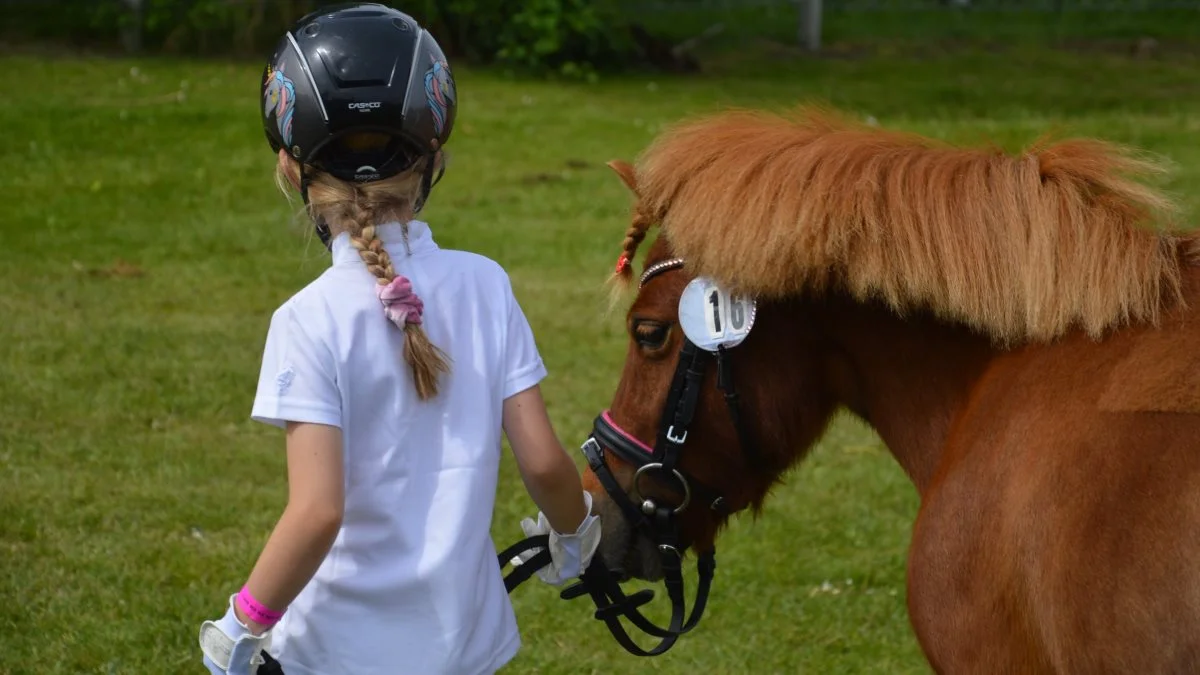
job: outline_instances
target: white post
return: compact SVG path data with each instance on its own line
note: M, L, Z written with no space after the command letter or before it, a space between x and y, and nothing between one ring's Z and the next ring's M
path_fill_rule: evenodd
M810 52L816 52L820 50L822 18L822 0L798 0L800 17L799 26L799 40Z
M124 0L132 16L130 20L121 26L121 38L126 51L130 53L140 53L143 45L144 13L144 0Z

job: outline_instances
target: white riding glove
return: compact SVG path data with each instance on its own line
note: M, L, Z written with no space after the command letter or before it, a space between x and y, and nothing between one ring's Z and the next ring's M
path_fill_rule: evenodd
M210 620L203 622L200 629L199 642L204 656L203 661L212 675L254 675L260 665L265 661L260 652L270 646L270 630L260 636L253 635L249 628L239 621L234 610L235 595L230 597L229 609L221 619L215 622Z
M586 570L600 542L601 531L599 516L591 514L592 495L584 490L584 499L588 512L583 521L574 533L566 535L555 532L543 513L539 511L536 525L531 518L524 518L521 522L521 527L527 536L548 534L552 562L535 573L544 582L556 586L561 585L568 580L578 577ZM521 564L542 550L538 548L519 555L511 561L515 566Z

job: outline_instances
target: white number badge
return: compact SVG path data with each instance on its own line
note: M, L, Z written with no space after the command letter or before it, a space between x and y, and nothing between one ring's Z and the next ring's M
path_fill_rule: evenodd
M757 306L753 299L739 296L732 296L711 279L700 277L691 281L685 288L681 296L678 310L680 325L686 336L699 348L715 352L720 345L729 348L740 344L748 335L754 322Z

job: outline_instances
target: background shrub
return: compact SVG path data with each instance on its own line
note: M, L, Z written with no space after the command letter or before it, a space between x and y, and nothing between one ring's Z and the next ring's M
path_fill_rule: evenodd
M49 41L81 47L105 49L119 48L132 53L163 53L189 55L261 56L270 50L284 29L305 14L329 3L310 0L18 0L4 5L3 37L7 40ZM428 26L451 56L477 63L498 63L525 70L579 75L625 68L637 62L640 50L632 39L615 0L428 0L393 4Z

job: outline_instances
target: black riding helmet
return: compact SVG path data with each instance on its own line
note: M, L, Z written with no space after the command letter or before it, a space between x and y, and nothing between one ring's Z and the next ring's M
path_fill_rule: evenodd
M410 16L379 3L345 3L321 9L302 18L283 36L264 72L261 91L264 130L274 153L284 147L301 165L301 191L307 203L306 164L346 181L366 182L384 179L410 168L421 158L429 156L420 199L414 209L419 211L435 181L433 156L449 139L456 115L457 94L451 70L437 41ZM318 222L318 232L328 246L328 229Z

